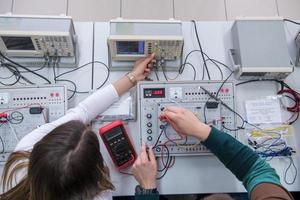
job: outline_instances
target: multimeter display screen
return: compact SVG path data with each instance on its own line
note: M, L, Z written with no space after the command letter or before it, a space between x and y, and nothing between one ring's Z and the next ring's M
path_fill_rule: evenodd
M116 127L112 129L107 133L104 135L106 140L108 141L112 140L117 137L121 135L122 135L122 130L120 126L119 126L117 127Z
M117 41L116 44L117 50L117 54L130 54L130 55L134 54L143 55L144 53L144 41Z

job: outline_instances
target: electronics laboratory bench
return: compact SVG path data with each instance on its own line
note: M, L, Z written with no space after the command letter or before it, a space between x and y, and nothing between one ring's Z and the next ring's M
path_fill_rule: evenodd
M193 155L189 156L177 156L174 166L168 170L164 177L158 181L158 189L161 194L188 194L211 193L224 193L245 192L243 185L223 165L217 158L212 155ZM76 31L79 51L78 66L94 61L100 61L104 63L108 63L108 54L107 39L110 31L108 22L74 22ZM231 61L229 57L229 50L232 46L232 41L230 32L233 22L197 22L198 33L202 44L203 51L212 58L231 66ZM279 88L275 82L269 81L263 82L254 82L233 87L235 91L234 95L235 107L236 111L245 117L245 101L251 99L256 99L263 98L270 95L275 95ZM91 65L83 68L70 74L65 74L64 79L76 81L79 91L91 91L91 84L94 89L104 81L107 75L107 69L102 65L95 62L93 68ZM110 170L112 181L116 188L114 195L118 196L133 195L135 187L137 183L133 177L125 174L120 174L114 166L108 153L102 141L100 141L101 152ZM286 184L283 180L284 173L290 162L289 158L273 158L269 163L275 168L281 179L284 186L290 191L300 191L300 180L298 176L294 183L290 185ZM193 23L189 22L183 22L182 26L184 41L184 49L183 58L190 51L198 48L197 40L195 35ZM126 123L126 127L137 153L140 151L140 135L139 131L142 126L146 126L145 122L141 122L138 114L137 120ZM294 39L299 30L299 26L285 22L285 29L289 53L293 60L296 56L296 48L294 44ZM285 80L293 89L300 91L300 67L295 67L294 72L289 75ZM202 72L202 60L201 55L197 53L189 57L189 62L195 66L196 74L196 80L201 80ZM176 80L180 81L193 80L194 73L193 69L187 66L183 73ZM298 150L300 149L300 119L293 124L294 130L295 144ZM90 94L76 94L68 103L69 108L73 107ZM212 63L208 63L212 80L221 80L221 74L218 70ZM106 85L114 81L125 74L125 71L111 71ZM40 73L47 77L52 78L53 69L47 68L40 71ZM300 164L300 157L298 152L293 156L295 165L299 170ZM103 123L93 122L93 131L98 132L99 127L103 126ZM287 175L287 178L290 182L295 174L295 170L290 170ZM237 138L242 138L246 134L244 130L239 130L237 134ZM224 79L230 74L230 71L222 67ZM168 77L175 77L177 72L166 72ZM234 83L239 83L232 75L228 80ZM59 68L57 72L60 74L70 69ZM160 80L165 80L161 70L158 74ZM150 78L156 80L155 73L151 73ZM32 76L34 81L42 81L36 77ZM94 77L90 78L94 70ZM131 170L123 170L129 172Z

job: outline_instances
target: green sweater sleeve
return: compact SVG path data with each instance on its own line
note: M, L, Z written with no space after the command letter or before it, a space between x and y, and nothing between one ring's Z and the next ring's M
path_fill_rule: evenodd
M257 185L261 183L272 183L277 185L281 185L279 178L274 169L267 163L262 159L252 150L248 146L244 145L228 134L218 130L216 128L212 127L210 134L206 141L203 143L210 151L214 153L223 164L241 181L242 181L250 196L252 189Z
M135 200L159 200L159 193L155 193L157 194L145 195L139 195L135 194Z

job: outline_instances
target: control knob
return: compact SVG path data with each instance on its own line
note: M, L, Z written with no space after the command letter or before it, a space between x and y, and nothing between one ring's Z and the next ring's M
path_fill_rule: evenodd
M149 119L152 118L152 115L150 113L145 116Z

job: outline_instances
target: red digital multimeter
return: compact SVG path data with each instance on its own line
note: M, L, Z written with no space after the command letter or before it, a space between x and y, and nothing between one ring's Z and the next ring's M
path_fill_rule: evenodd
M137 157L136 153L133 147L132 143L131 143L126 130L121 120L116 120L112 122L99 129L99 133L116 167L120 170L125 168L133 164Z

